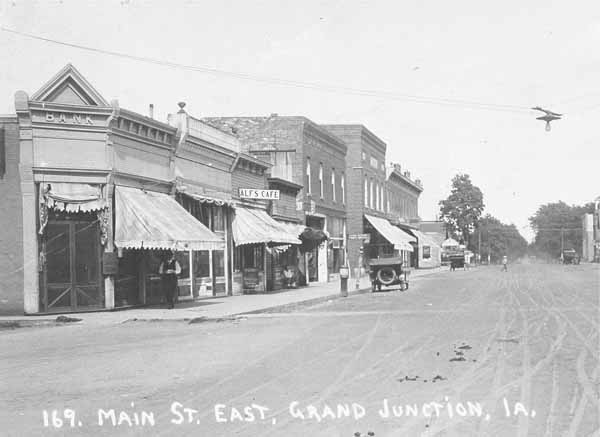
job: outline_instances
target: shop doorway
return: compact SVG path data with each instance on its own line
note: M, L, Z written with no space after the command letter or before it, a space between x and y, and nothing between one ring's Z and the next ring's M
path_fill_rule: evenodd
M45 229L43 242L45 259L42 272L42 282L41 305L44 312L56 312L95 309L104 308L104 301L100 263L99 225L96 220L49 220Z
M306 252L306 256L307 276L308 282L327 282L327 242L319 244L318 246L312 248ZM313 216L306 216L306 226L316 229L321 231L325 229L325 220L323 217Z

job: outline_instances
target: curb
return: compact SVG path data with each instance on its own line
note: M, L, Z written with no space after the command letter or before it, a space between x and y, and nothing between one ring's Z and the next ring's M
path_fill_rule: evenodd
M293 310L303 306L310 306L336 299L343 298L339 292L335 294L289 303L260 309L246 312L232 314L231 317L249 315L258 314L273 313L286 312L286 310ZM371 291L371 287L347 292L349 297L355 295L363 294Z

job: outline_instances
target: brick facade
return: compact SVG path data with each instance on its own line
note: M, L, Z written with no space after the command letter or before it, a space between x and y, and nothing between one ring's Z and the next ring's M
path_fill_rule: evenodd
M321 126L343 140L347 146L346 162L347 204L347 234L360 234L364 232L364 214L385 217L384 206L386 202L385 191L385 164L386 144L362 125L323 125ZM363 244L361 240L348 240L348 258L351 269L356 268L360 249ZM377 187L380 194L376 194L376 190L371 187ZM378 203L374 200L378 197L382 199ZM367 181L367 190L365 191L365 181ZM385 194L381 198L381 191Z
M2 267L0 275L0 315L23 313L24 300L23 291L23 275L25 270L23 263L22 221L23 215L21 185L19 170L19 156L18 125L16 117L0 117L0 199L2 199L2 210L0 214L0 263Z
M213 117L203 118L204 121L226 132L231 132L238 136L242 144L242 149L254 156L264 160L270 160L272 165L271 176L287 179L301 187L296 200L303 206L297 217L304 223L320 221L325 230L332 228L332 223L336 221L335 229L343 228L346 218L346 204L349 200L346 161L347 146L343 140L305 117L297 116L280 116L273 114L268 117ZM330 273L340 267L333 265L326 252L333 250L330 246L318 255L327 257ZM287 170L279 167L278 157L282 157L285 152L290 165ZM307 166L310 166L310 190L308 187ZM343 194L341 184L343 175L345 188ZM319 277L319 282L327 279ZM332 172L335 176L332 184ZM345 243L336 243L343 247ZM283 200L288 203L291 199Z

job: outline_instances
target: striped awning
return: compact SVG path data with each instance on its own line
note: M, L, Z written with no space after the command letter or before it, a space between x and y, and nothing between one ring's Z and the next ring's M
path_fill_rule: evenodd
M236 246L262 243L276 245L294 244L299 245L301 242L295 232L291 232L267 214L265 210L237 206L235 209L235 217L232 224L232 235Z
M285 229L290 233L298 237L305 231L307 227L306 225L290 222L277 221L277 223Z
M102 198L101 187L98 185L92 185L81 183L57 183L53 182L44 187L47 190L42 193L47 207L54 210L70 212L87 212L103 210L106 206L106 201Z
M392 225L389 221L383 218L376 217L365 214L365 217L376 230L398 250L403 250L412 252L413 248L410 242L416 242L416 238L397 227Z
M177 251L198 250L215 250L224 249L225 245L224 239L216 235L190 214L168 194L139 190L141 189L117 186L115 190L115 246L120 248L137 249L169 249Z

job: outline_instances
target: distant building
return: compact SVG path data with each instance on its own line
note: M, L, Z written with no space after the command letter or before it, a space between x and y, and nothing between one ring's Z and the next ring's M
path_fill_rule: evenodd
M594 206L595 204L594 212L590 214L585 214L582 218L583 237L582 240L582 260L589 262L600 262L600 195L595 201Z

